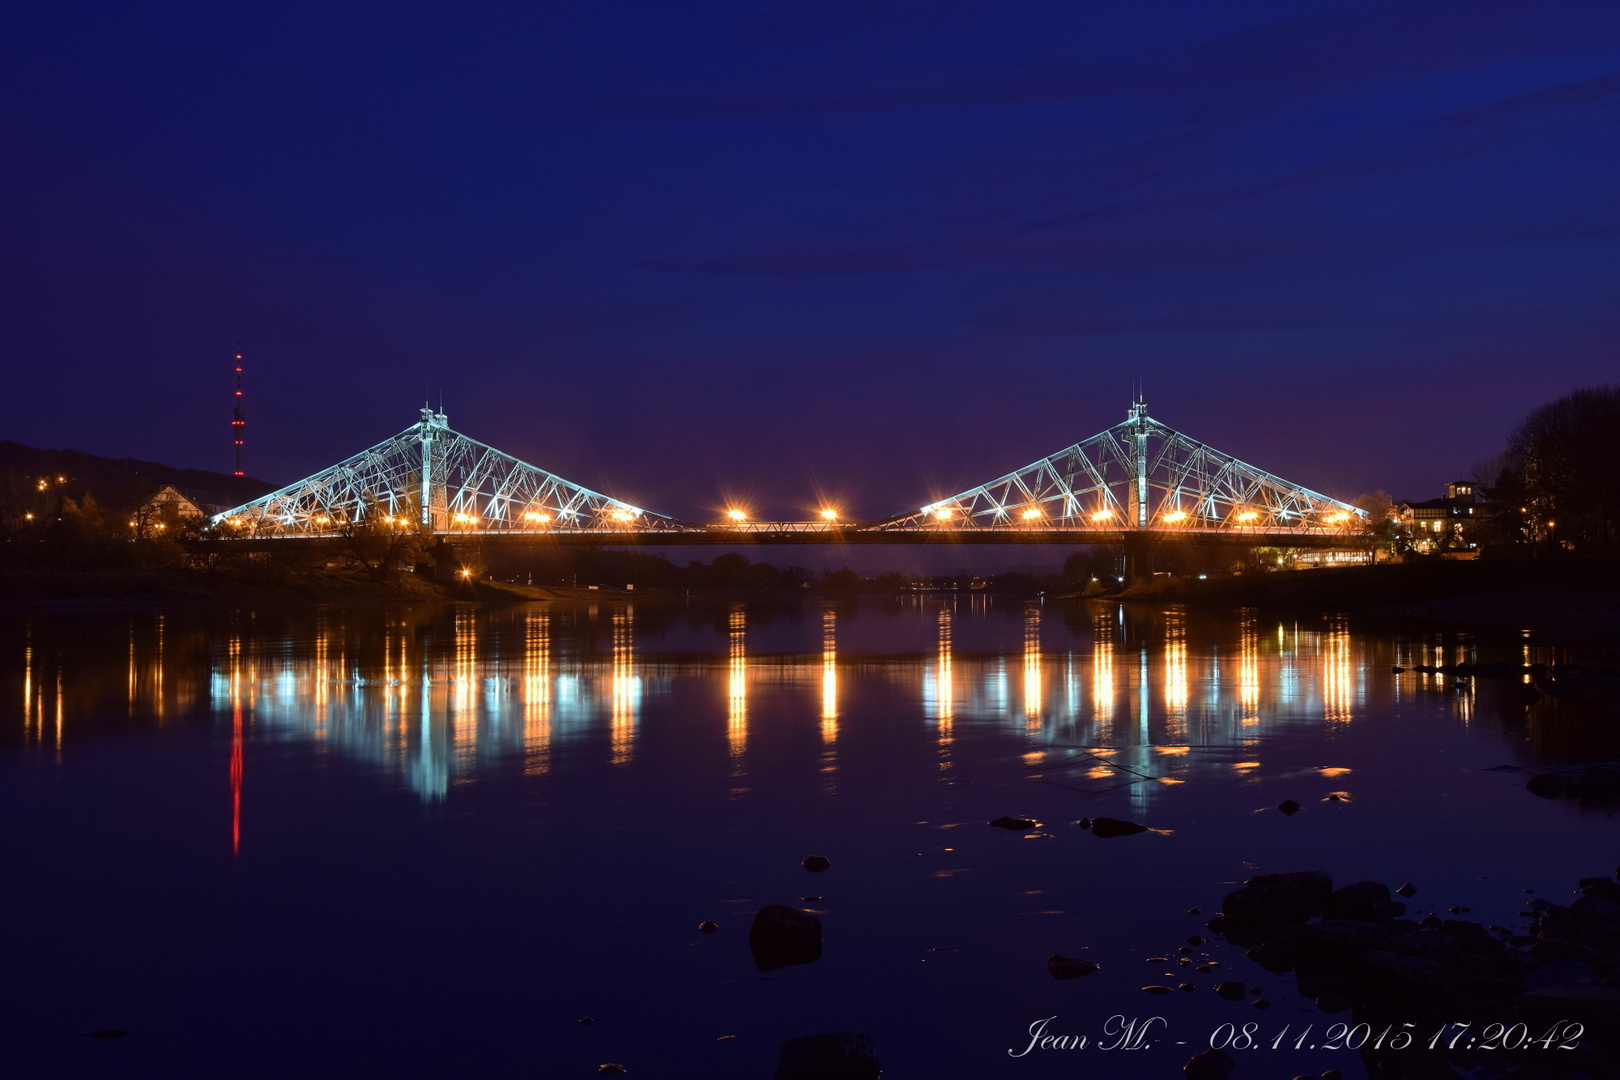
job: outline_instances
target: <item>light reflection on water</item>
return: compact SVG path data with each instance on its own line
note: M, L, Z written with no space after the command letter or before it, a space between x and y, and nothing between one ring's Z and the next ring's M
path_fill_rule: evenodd
M1336 618L1314 628L1281 624L1263 629L1252 612L1239 619L1236 643L1193 639L1185 613L1171 608L1131 626L1117 606L1100 605L1068 621L1036 603L1023 609L1019 651L957 651L958 606L947 600L914 614L934 629L932 647L880 658L840 652L839 612L829 604L806 616L819 622L819 651L751 654L750 610L739 602L725 612L723 679L726 739L738 783L747 778L751 698L762 685L804 698L819 722L824 773L836 773L842 693L856 663L863 687L875 680L918 698L917 722L932 729L943 752L964 724L1016 731L1034 754L1061 745L1110 755L1121 764L1174 776L1190 768L1183 747L1254 747L1279 727L1352 724L1367 694L1368 646ZM609 634L607 651L557 650L557 612L541 608L456 608L450 616L448 650L420 618L391 617L375 632L360 634L337 614L319 613L307 641L294 626L270 633L248 621L209 657L206 695L214 714L260 739L307 740L384 768L426 800L443 800L454 785L475 782L483 768L512 757L532 776L547 772L556 748L605 734L608 761L621 766L634 760L647 698L668 695L671 679L715 670L704 651L671 653L667 620L644 643L635 606L624 603L568 622L569 641L600 628ZM165 683L165 622L160 615L143 635L132 619L126 650L126 712L148 709L155 718L187 705L191 687ZM22 658L25 727L34 741L61 741L63 698L29 643ZM1417 644L1397 660L1433 662L1465 659L1467 649ZM1472 688L1453 696L1459 717L1471 716ZM1139 785L1138 801L1151 799L1151 786Z
M873 650L869 611L825 602L785 618L804 632L781 647L782 612L760 614L741 602L723 608L718 637L708 614L690 613L687 625L656 609L650 628L632 603L571 608L459 606L439 614L318 611L301 622L240 613L224 641L177 628L171 615L130 616L117 638L123 714L160 725L203 704L232 729L232 799L239 799L242 744L255 739L314 743L383 769L425 800L436 801L508 758L536 777L553 768L556 749L605 737L607 761L621 767L634 761L649 699L668 698L673 679L715 679L723 691L725 736L734 791L747 791L755 695L768 686L773 717L799 698L819 720L822 774L835 781L850 694L860 698L881 685L917 700L914 722L933 733L946 771L962 727L993 727L1023 740L1031 761L1052 748L1079 748L1172 780L1215 763L1213 756L1187 756L1187 748L1231 748L1250 760L1270 734L1304 725L1330 731L1354 723L1367 707L1369 671L1388 664L1452 664L1477 658L1472 643L1438 636L1376 641L1355 635L1342 615L1306 623L1263 621L1250 610L1211 631L1175 607L1146 613L1100 603L1063 610L1035 603L995 608L981 600L928 597L899 614L909 648ZM62 653L42 646L30 624L19 643L22 741L60 753L71 715L104 705L64 684ZM1380 681L1392 703L1440 686L1458 721L1472 723L1478 707L1475 683L1432 675L1423 681ZM961 648L961 627L1007 626L1016 617L1021 631L1017 646ZM1551 663L1556 651L1525 639L1515 660ZM1152 784L1132 792L1139 807L1152 799ZM762 649L756 615L774 635ZM202 682L195 660L199 649L208 653ZM607 637L605 650L588 644L594 634ZM842 620L858 633L852 645Z
M109 1023L48 1016L85 970L111 971L133 1004L164 996L197 1022L170 1042L203 1057L303 1022L310 993L346 1026L332 1041L357 1055L402 1046L394 1072L454 1075L468 1045L506 1047L482 1075L577 1053L578 1075L619 1054L551 1037L589 1011L641 1039L636 1063L669 1061L669 1075L769 1075L782 1038L870 1023L915 1075L1069 1075L1070 1065L1007 1064L1008 1034L1055 1012L1080 1025L1135 1006L1144 960L1201 928L1187 908L1212 905L1248 873L1323 867L1337 874L1422 879L1421 903L1520 906L1522 887L1568 886L1607 820L1529 796L1499 762L1615 754L1569 721L1574 695L1525 706L1518 683L1390 673L1389 666L1497 659L1550 664L1564 654L1531 640L1478 642L1467 634L1364 635L1340 618L1299 619L931 595L918 598L697 606L622 603L75 615L0 620L0 802L19 824L0 835L26 888L9 893L8 921L31 928L10 1008L59 1033ZM815 966L757 981L743 941L753 908L797 897L812 881L826 911L829 951ZM1081 988L1050 983L1041 958L1069 948L1094 950L1106 972ZM453 1011L439 1039L384 1026L412 1010L418 984L444 988L434 1007ZM1225 1007L1208 988L1163 1005L1181 1011L1177 1038L1206 1039ZM1072 824L1081 814L1130 816L1155 830L1134 840L1098 840ZM757 1055L727 1073L676 1040L746 1033L724 1049ZM527 987L505 1014L465 991L472 951L480 984ZM254 1076L321 1075L284 1039ZM1009 812L1047 822L1031 843L982 823ZM1236 951L1223 954L1235 978L1288 993ZM228 966L245 1008L194 973ZM339 904L369 912L360 928L320 929ZM623 979L652 955L675 973L668 982ZM424 912L486 913L425 934ZM808 880L798 861L814 850L834 858L827 875ZM698 919L717 919L724 931L693 945ZM1271 811L1285 797L1309 806L1295 819ZM1282 1076L1346 1063L1302 1060ZM1278 995L1276 1016L1309 1007ZM106 957L138 950L127 972ZM1119 1077L1164 1075L1133 1063ZM1354 799L1323 805L1332 788Z

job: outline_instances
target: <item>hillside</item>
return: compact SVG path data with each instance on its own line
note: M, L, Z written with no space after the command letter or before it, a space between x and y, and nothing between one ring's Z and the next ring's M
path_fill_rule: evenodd
M276 485L262 480L199 469L184 469L136 459L104 457L74 450L41 449L10 441L0 441L0 504L48 512L54 509L59 496L81 500L88 491L100 505L120 514L134 509L164 485L172 485L194 500L223 507L232 507L275 489ZM46 490L39 489L41 479L47 482Z

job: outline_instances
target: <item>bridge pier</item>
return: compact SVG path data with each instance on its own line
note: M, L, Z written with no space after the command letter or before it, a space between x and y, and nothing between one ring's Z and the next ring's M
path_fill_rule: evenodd
M1123 557L1124 575L1128 583L1151 579L1155 568L1155 558L1159 544L1159 539L1156 535L1146 532L1127 533L1120 547Z
M485 577L486 565L482 542L464 540L453 542L441 536L431 549L430 555L434 568L434 580L446 584L454 584L468 577L479 579ZM463 570L470 572L464 576Z

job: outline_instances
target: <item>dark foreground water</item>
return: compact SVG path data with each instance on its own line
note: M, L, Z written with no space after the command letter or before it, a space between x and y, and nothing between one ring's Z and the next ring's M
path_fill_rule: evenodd
M770 1078L784 1039L848 1029L872 1035L890 1077L1169 1077L1225 1023L1255 1023L1264 1048L1242 1051L1235 1080L1283 1078L1332 1067L1363 1076L1356 1054L1322 1047L1331 1018L1223 943L1193 949L1223 965L1207 976L1174 962L1235 883L1256 873L1325 868L1339 881L1415 882L1421 911L1466 904L1479 921L1513 924L1529 890L1567 902L1578 877L1612 871L1620 850L1606 812L1532 798L1501 764L1620 757L1585 720L1523 705L1515 685L1389 673L1393 664L1566 657L1535 640L1362 636L1341 620L1202 619L1175 611L937 598L833 606L492 606L12 617L0 623L4 687L0 762L0 1074L9 1077L585 1077L616 1061L637 1077ZM773 902L814 909L825 926L825 953L816 963L760 973L745 940L754 911ZM1074 824L1099 814L1143 822L1154 832L1103 840ZM1047 1033L1087 1035L1085 1050L1025 1050L1031 1025L1048 1017ZM1051 952L1095 959L1099 974L1059 983L1043 965ZM1210 988L1225 977L1260 987L1270 1010L1220 1000ZM1102 1049L1122 1023L1156 1017L1142 1050ZM987 827L1000 814L1039 819L1029 833ZM1154 997L1139 988L1186 981L1197 990ZM833 860L824 874L799 866L813 852ZM80 1033L112 1027L131 1034L103 1042ZM1304 806L1293 818L1272 809L1290 797Z

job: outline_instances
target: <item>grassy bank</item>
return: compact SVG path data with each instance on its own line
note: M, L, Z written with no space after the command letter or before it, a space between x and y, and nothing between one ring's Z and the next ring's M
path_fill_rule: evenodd
M1252 573L1215 579L1164 579L1132 585L1118 594L1118 600L1172 602L1208 607L1252 607L1270 611L1298 613L1348 612L1373 622L1427 621L1474 625L1481 628L1548 631L1583 634L1620 634L1620 563L1570 560L1534 561L1415 562L1406 564Z

